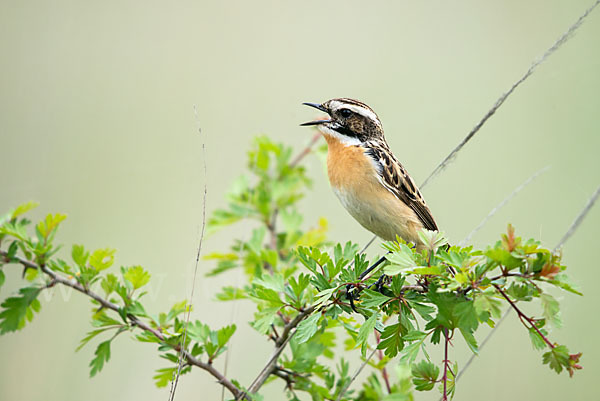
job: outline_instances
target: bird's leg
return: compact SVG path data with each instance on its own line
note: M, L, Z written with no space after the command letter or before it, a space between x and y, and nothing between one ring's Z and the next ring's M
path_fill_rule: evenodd
M352 284L348 284L346 287L346 298L349 300L350 304L351 307L353 311L358 313L354 303L354 295L352 289L353 291L354 285Z
M349 300L351 308L356 312L357 312L354 302L357 298L354 293L355 285L349 283L346 287L346 298ZM363 280L366 276L386 260L385 254L371 266L366 270L359 275L359 280ZM382 275L375 284L379 292L381 292L381 289L386 276ZM370 289L372 285L368 287Z
M386 260L386 255L384 255L376 262L366 270L362 273L360 274L359 279L361 280L372 271L382 263ZM389 251L388 254L392 252L390 251Z
M375 283L374 283L367 287L369 289L374 286L377 292L382 293L383 290L383 286L386 280L389 276L382 274Z

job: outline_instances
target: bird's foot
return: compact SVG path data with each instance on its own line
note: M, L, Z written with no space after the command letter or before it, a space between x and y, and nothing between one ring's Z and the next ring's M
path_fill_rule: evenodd
M380 293L383 293L384 287L385 284L389 281L390 277L384 274L382 274L378 279L378 280L366 288L370 289L375 286L375 290Z
M354 301L359 298L358 297L358 293L355 285L353 284L347 284L346 287L346 297L348 300L353 311L358 313L358 309L357 311Z

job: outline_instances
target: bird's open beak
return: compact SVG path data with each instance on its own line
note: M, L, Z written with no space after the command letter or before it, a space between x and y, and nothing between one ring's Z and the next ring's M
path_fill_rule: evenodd
M317 120L304 123L300 124L300 126L307 126L318 125L326 123L333 121L329 119L320 119L322 120ZM328 113L328 110L320 104L306 102L302 105L306 105L317 109L326 113Z

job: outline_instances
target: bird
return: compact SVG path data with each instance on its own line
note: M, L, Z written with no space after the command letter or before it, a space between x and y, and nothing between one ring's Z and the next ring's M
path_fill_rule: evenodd
M424 229L434 231L439 231L437 224L419 189L404 167L392 152L385 138L382 124L377 114L366 104L358 100L347 98L335 98L322 103L311 103L307 102L303 104L326 113L328 118L304 123L300 126L317 126L328 145L327 161L327 170L330 183L334 193L351 216L366 229L385 241L395 241L397 236L408 242L413 242L419 251L424 245L419 238L419 232ZM382 257L377 263L369 268L365 273L370 272L386 258Z

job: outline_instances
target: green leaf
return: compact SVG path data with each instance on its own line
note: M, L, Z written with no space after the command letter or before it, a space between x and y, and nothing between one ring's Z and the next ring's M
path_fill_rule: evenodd
M378 307L384 303L392 299L392 298L385 295L381 293L367 289L364 289L361 295L360 303L361 307L370 308L374 307Z
M266 301L273 306L282 306L285 304L280 298L278 292L272 289L267 288L260 286L255 286L250 294L254 298Z
M175 377L178 367L161 368L156 370L157 374L153 376L154 382L155 380L155 385L159 388L166 387Z
M501 301L495 297L493 291L485 291L476 294L473 305L478 315L481 316L485 313L490 313L488 314L495 318L500 318L502 313L501 309L502 305Z
M379 349L383 349L385 354L386 355L391 358L395 357L403 348L404 343L401 332L402 327L400 323L395 324L391 325L385 327L381 335L381 340L377 347Z
M203 259L208 260L217 260L218 262L216 267L205 274L208 277L215 276L220 274L224 272L238 267L239 265L238 261L239 259L238 255L234 253L225 253L213 252L203 257Z
M128 315L133 315L139 317L148 317L148 315L143 305L138 301L133 301L132 303L125 308L127 316Z
M418 233L419 238L421 242L425 247L427 249L434 252L439 248L447 244L448 240L444 237L443 233L436 231L432 231L425 229L421 229Z
M534 349L539 350L545 349L547 346L546 342L543 339L533 327L529 327L528 329L531 342L534 348ZM544 329L540 329L543 333L547 334Z
M305 290L308 286L310 282L310 275L302 273L296 278L290 277L288 281L290 287L294 295L294 300L300 300Z
M505 249L501 248L490 248L483 253L493 261L500 265L507 267L510 270L519 267L524 263L523 259L520 259L512 255L512 253Z
M416 341L404 346L404 348L402 349L400 361L403 363L412 363L417 357L420 350L422 346L422 341Z
M439 367L428 361L424 360L416 364L412 365L412 369L413 383L415 385L415 389L419 391L428 391L434 388L435 384L437 381L440 372Z
M183 313L187 311L187 300L183 300L174 304L168 313L166 317L167 321L169 322L174 319L182 313ZM191 309L191 304L190 307Z
M269 307L262 310L254 315L255 321L250 323L252 327L262 334L266 334L271 331L271 327L277 317L277 312L279 309L278 305L277 307Z
M301 344L307 341L317 332L318 328L318 322L321 316L321 313L315 313L304 320L298 325L294 339L297 344Z
M432 320L431 314L435 312L436 310L434 307L420 303L412 301L408 301L410 307L414 309L423 319L427 321L427 322Z
M106 269L110 267L114 262L114 255L116 251L115 249L105 248L101 249L95 250L92 254L89 259L89 264L97 271L101 271Z
M372 333L375 327L379 315L377 313L373 313L370 318L365 321L360 328L357 336L356 343L356 347L361 346L366 343L370 334Z
M409 247L404 244L400 244L400 250L386 255L386 259L392 264L384 267L384 271L386 275L392 276L396 275L400 273L404 270L413 268L418 266L416 262L413 257L413 251Z
M569 353L567 347L563 345L558 345L549 351L543 354L543 363L548 364L551 369L559 373L565 368L570 367L569 359Z
M2 287L5 281L5 275L2 269L0 269L0 287Z
M198 321L188 323L187 332L189 337L194 340L200 342L210 342L209 337L211 333L209 326Z
M414 341L418 340L420 341L427 337L427 333L421 331L415 330L414 330L405 334L402 338L403 340L410 341Z
M233 324L232 325L226 326L222 328L217 331L218 347L222 347L227 344L227 343L236 330L236 326L237 325Z
M41 305L37 299L40 289L36 287L26 287L19 290L19 296L15 296L5 299L0 306L4 308L0 314L0 334L4 334L8 332L13 332L19 330L24 327L26 320L30 320L33 316L33 312L39 312Z
M283 226L287 232L293 232L299 229L303 219L303 216L295 210L289 210L285 209L280 213L281 221Z
M446 271L446 267L441 265L435 265L437 266L417 267L402 270L406 273L414 274L419 275L439 275L445 272ZM462 273L457 273L457 277L460 274Z
M326 302L330 299L335 292L337 288L329 288L323 290L316 294L316 300L314 304L316 306Z
M8 235L14 237L23 242L28 242L29 240L25 225L16 223L15 224L11 223L4 223L0 228L0 234Z
M94 376L101 371L104 366L105 362L107 362L110 358L110 346L111 340L107 340L107 341L100 343L97 348L95 352L95 356L90 363L90 377Z
M51 235L57 229L59 224L64 220L65 220L67 216L63 214L57 213L55 214L48 214L45 220L39 222L36 228L37 232L45 239L49 239Z
M95 327L100 327L115 326L122 327L123 323L111 317L106 314L105 310L100 310L95 313L92 317L92 325Z
M275 273L273 274L266 274L259 278L254 279L253 284L261 286L265 288L273 290L277 292L284 292L284 277L280 274Z
M25 274L24 276L27 281L32 282L37 278L39 274L39 270L37 269L28 268L25 272Z
M84 247L85 246L76 244L72 246L72 250L71 255L74 262L80 267L84 267L86 264L89 257L89 252L86 252Z
M222 287L221 292L216 295L216 299L222 301L227 301L243 299L248 298L244 290L239 288L235 288L230 286Z
M105 328L104 328L93 330L87 333L86 337L85 337L81 340L79 345L76 349L76 352L82 349L87 343L98 335L112 328L113 327L107 327Z
M101 286L105 292L106 296L110 295L113 292L117 289L119 284L117 276L111 273L110 273L105 277L103 278L101 282Z
M547 282L560 288L566 291L582 296L583 294L575 288L572 284L568 282L568 277L564 274L558 274L558 275L554 277L555 278L551 280L547 280Z
M145 285L149 282L151 276L149 272L145 271L142 266L134 266L126 269L125 273L123 275L125 279L131 283L134 289L138 289Z
M472 333L468 330L461 328L460 327L461 334L462 334L465 341L471 350L474 354L478 354L478 345L476 340Z
M458 316L458 327L462 329L470 331L474 331L478 327L479 323L476 310L474 306L474 302L470 301L464 301L458 302L454 305L454 313L457 318Z
M165 387L174 379L176 375L179 368L177 365L173 367L166 368L156 369L157 374L153 376L154 381L156 386L160 388ZM191 372L191 366L185 366L179 371L180 375L181 375Z
M540 297L540 300L542 304L544 318L556 327L561 327L562 323L560 316L560 309L559 302L555 298L548 294L543 293Z
M11 220L16 218L29 211L39 206L38 202L31 201L26 203L25 203L18 206L12 211L11 216Z

